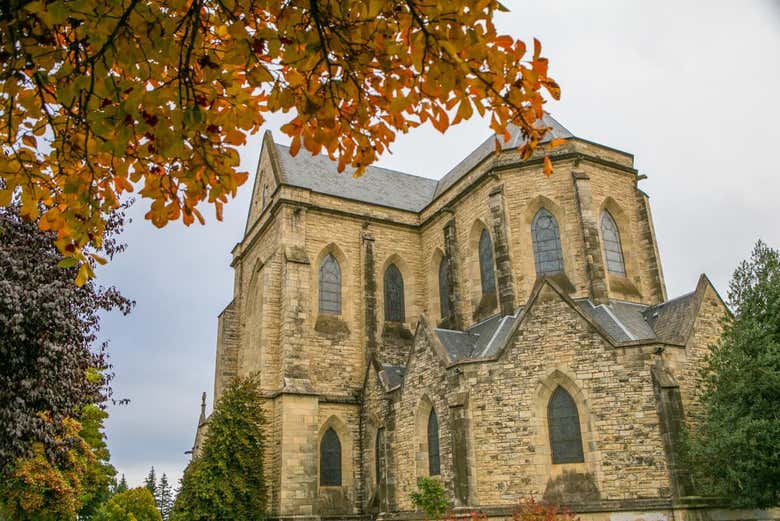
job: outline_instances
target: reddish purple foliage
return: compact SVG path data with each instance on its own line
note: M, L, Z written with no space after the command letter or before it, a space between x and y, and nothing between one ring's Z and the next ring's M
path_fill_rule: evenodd
M76 288L74 281L76 268L63 269L58 266L61 256L53 245L51 234L41 232L35 223L20 219L16 206L0 208L0 474L18 457L27 455L32 441L42 441L52 459L56 458L60 447L54 438L62 431L61 419L67 416L77 417L83 405L102 404L110 398L110 374L105 343L96 346L100 312L116 309L127 315L134 304L113 287L103 288L92 282ZM123 224L123 214L117 213L112 220L113 235L104 246L102 254L111 257L124 249L115 239ZM103 376L89 381L87 377L88 368L101 368ZM48 411L54 423L44 422L37 414L42 411Z

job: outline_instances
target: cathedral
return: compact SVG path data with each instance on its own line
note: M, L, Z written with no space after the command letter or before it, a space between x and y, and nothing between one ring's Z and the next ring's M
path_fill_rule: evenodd
M505 518L522 498L531 496L568 506L584 520L663 520L708 518L715 507L694 495L691 478L679 457L682 429L699 406L700 369L711 345L717 340L727 308L704 274L687 294L668 300L649 204L631 154L574 135L548 115L546 141L561 137L566 143L549 151L555 172L545 177L541 151L524 161L516 150L522 138L516 128L498 151L492 136L438 180L371 166L361 178L337 173L334 161L302 151L296 157L265 133L244 235L231 253L235 277L232 300L219 316L214 397L216 401L234 378L256 374L262 391L267 423L265 465L271 518L282 519L422 519L409 498L420 477L439 479L457 512L481 511L492 518ZM209 425L202 414L195 445L196 455Z

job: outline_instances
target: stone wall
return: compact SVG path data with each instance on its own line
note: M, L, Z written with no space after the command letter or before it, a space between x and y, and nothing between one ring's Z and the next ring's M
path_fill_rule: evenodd
M653 359L654 346L614 348L550 286L545 285L506 349L495 362L463 366L463 387L468 389L476 467L481 469L474 485L479 504L506 504L523 495L544 496L557 477L567 480L566 472L583 476L596 485L589 498L616 499L669 496L668 479L662 443L660 439L650 371ZM585 458L585 464L551 465L546 415L547 400L559 384L575 399L580 416Z

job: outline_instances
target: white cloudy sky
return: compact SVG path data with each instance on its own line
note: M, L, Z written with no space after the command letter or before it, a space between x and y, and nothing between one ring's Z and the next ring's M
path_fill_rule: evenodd
M650 195L662 261L670 297L692 290L700 273L707 273L724 295L732 270L759 237L780 248L780 154L780 0L710 1L505 1L513 12L498 19L502 31L526 39L538 36L564 94L561 101L548 106L549 111L576 135L634 153L638 170L649 177L639 185ZM113 462L133 486L140 483L151 465L177 480L188 459L183 452L191 447L202 391L212 391L217 315L231 299L233 274L229 266L231 248L241 238L251 187L247 184L225 212L225 222L187 229L177 223L159 231L141 218L147 205L142 200L131 213L135 220L123 235L129 250L99 273L102 282L118 285L138 305L130 317L106 316L102 334L111 340L115 395L131 399L130 405L112 408L107 430ZM474 121L450 130L445 136L427 127L401 137L380 165L437 179L489 134L484 122ZM242 153L245 168L254 172L259 150L258 137ZM278 129L283 120L275 117L268 125L280 142L284 140Z

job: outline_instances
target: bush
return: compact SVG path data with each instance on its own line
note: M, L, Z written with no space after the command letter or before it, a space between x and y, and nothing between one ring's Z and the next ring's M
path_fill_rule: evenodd
M107 503L103 504L94 517L94 521L162 521L162 517L156 507L154 498L149 490L143 486L118 493L111 498Z
M431 520L440 519L446 512L452 508L452 503L446 498L444 488L437 479L426 477L418 479L417 486L417 491L411 493L410 498L413 504L416 508L425 512L426 518Z

